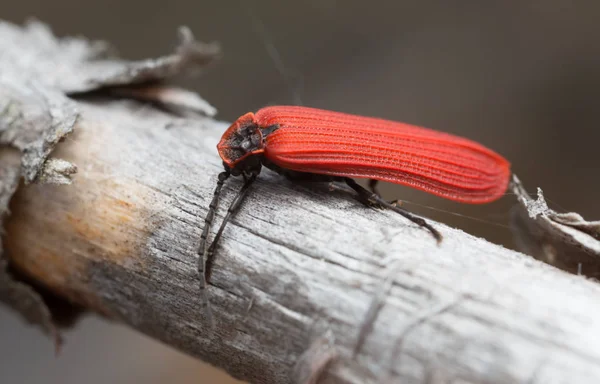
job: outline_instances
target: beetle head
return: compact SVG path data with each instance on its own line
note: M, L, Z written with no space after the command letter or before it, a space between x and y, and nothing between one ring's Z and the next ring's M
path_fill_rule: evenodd
M263 136L258 124L253 113L249 112L238 119L226 130L217 146L219 154L223 161L224 167L236 176L243 173L250 174L256 174L260 173L262 156L264 149Z

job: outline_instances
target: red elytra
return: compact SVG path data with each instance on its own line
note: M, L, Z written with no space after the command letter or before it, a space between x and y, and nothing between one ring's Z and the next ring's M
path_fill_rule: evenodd
M386 120L298 106L275 106L264 108L255 113L247 113L232 124L223 135L217 147L225 169L219 176L206 218L199 249L198 271L200 276L200 289L204 292L210 273L214 251L227 223L239 208L250 186L265 166L293 179L309 179L315 181L342 181L355 190L360 201L368 205L393 210L429 231L439 243L442 238L441 234L424 220L395 205L385 201L377 194L373 182L370 191L357 184L352 178L365 178L407 185L449 199L465 203L477 204L491 202L501 197L507 189L510 175L510 164L501 156L478 143L459 137L429 129ZM231 176L244 176L245 183L233 201L211 245L207 241L223 184ZM203 301L210 321L215 326L206 294Z
M338 177L366 178L406 185L452 200L472 204L487 203L502 197L507 188L510 175L510 164L506 159L482 145L467 139L429 129L392 121L298 106L276 106L263 108L254 114L250 112L239 118L223 135L217 147L224 164L234 173L255 167L257 162L282 173L289 171Z

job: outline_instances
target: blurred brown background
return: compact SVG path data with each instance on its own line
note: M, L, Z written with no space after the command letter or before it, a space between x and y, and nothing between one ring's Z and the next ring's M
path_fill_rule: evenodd
M168 53L176 44L176 27L188 24L199 40L221 41L225 54L221 62L196 80L182 79L183 84L197 91L219 109L219 119L230 120L266 104L296 103L300 98L304 105L393 119L455 133L480 141L510 159L516 172L532 192L539 185L557 210L574 210L591 219L600 217L600 206L597 202L599 160L597 146L600 137L598 105L600 84L600 2L588 1L573 3L559 0L486 2L475 1L319 0L278 1L106 0L22 0L2 4L2 18L19 23L32 16L50 24L57 35L79 35L110 41L124 57L136 59ZM229 383L197 362L123 328L91 317L82 321L68 337L63 356L55 360L50 342L0 307L0 383L164 383ZM515 200L509 196L489 206L463 206L405 188L385 186L384 195L501 224L496 226L407 204L410 209L512 248L513 244L507 225L508 210ZM276 47L284 63L286 76L282 76L267 50L269 42Z

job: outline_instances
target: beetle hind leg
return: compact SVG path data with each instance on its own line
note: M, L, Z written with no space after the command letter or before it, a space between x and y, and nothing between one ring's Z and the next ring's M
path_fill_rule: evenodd
M373 200L372 196L379 196L375 193L372 193L362 187L356 183L352 179L348 179L344 178L345 183L358 193L353 197L367 207L371 208L380 209L385 209L385 207L374 199ZM334 181L329 182L329 191L337 191L348 192L347 189L340 186ZM347 180L351 180L354 185L350 184ZM359 191L357 187L361 189Z
M379 196L381 196L381 195L377 188L377 184L379 183L379 180L375 179L369 179L368 185L371 192Z
M377 195L377 196L381 197L381 193L379 191L377 187L378 182L380 181L376 179L369 179L369 184L368 182L369 189L372 193ZM398 199L394 200L386 201L391 205L396 206L400 206L402 205L402 201Z
M345 178L345 183L358 193L358 200L370 206L380 207L392 210L397 213L408 219L414 223L428 230L438 243L440 243L442 239L441 234L423 218L416 216L409 212L393 204L391 204L382 199L379 195L364 188L350 178Z

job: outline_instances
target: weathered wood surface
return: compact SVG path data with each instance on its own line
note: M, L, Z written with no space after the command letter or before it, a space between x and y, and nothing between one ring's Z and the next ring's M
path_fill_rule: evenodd
M61 295L227 370L235 376L255 383L317 382L322 383L600 383L600 288L596 283L565 273L519 254L439 224L445 239L439 248L429 234L396 214L371 210L357 204L349 194L329 191L327 185L296 185L267 170L260 176L239 213L224 233L208 291L218 325L212 333L200 308L195 251L220 164L214 145L227 125L207 119L183 120L134 102L91 100L77 103L81 114L73 132L52 155L79 166L71 186L33 185L22 187L12 201L5 246L14 266ZM217 223L241 182L235 179L226 184ZM365 343L358 349L359 329L363 329L369 312L374 320L361 337Z
M62 159L49 157L57 143L70 133L80 114L75 101L68 97L101 90L105 94L144 100L183 116L214 115L217 111L194 92L159 83L175 75L195 72L215 61L221 55L218 44L207 44L196 41L188 28L179 28L180 42L174 53L144 60L130 61L117 58L107 42L87 40L81 37L56 38L48 26L34 19L21 26L0 20L0 231L4 234L3 221L9 213L8 206L21 179L27 183L70 184L70 176L77 171L77 166ZM47 334L53 337L58 349L60 341L56 318L40 293L13 273L0 240L0 301L15 309L29 322L38 326Z

